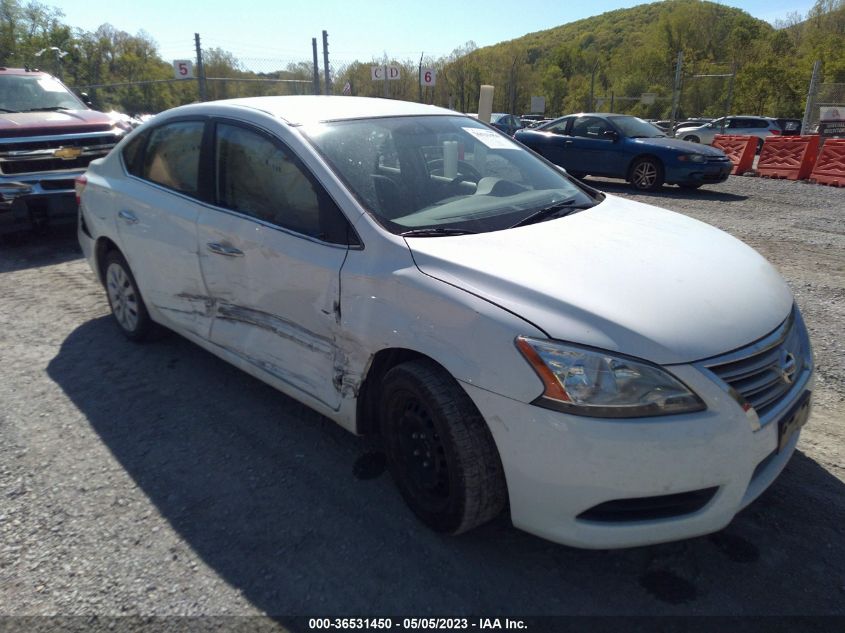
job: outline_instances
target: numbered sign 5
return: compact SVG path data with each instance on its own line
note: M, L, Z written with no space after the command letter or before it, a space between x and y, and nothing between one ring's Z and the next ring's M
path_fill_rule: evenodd
M420 82L422 86L435 86L436 73L434 68L422 68L420 76Z
M193 64L192 60L174 60L173 65L175 78L180 79L190 79L194 78L193 69Z

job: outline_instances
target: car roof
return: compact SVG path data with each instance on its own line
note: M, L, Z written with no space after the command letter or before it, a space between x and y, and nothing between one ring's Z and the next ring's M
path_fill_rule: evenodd
M48 76L48 73L43 72L36 69L16 68L0 67L0 72L11 75Z
M299 96L274 96L231 99L184 106L179 111L202 110L210 106L228 106L249 108L265 112L295 126L321 122L395 116L444 115L463 116L454 111L434 106L403 101L377 98L342 96L324 96L303 95Z

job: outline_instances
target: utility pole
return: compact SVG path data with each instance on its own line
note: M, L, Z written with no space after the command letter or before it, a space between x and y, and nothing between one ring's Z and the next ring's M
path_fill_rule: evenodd
M323 49L324 63L325 85L325 91L327 95L331 95L331 83L329 67L328 40L328 34L326 30L322 30Z
M422 66L424 51L421 55L419 64L418 75L419 97L419 102L422 103L423 101L422 73Z
M318 54L317 39L312 37L313 61L313 86L314 94L319 96L320 90L319 69Z
M674 130L677 118L677 113L679 105L680 97L682 74L683 52L682 50L678 52L678 54L676 65L674 83L671 114L670 119L670 134L674 137Z
M732 72L729 79L728 91L725 104L725 112L722 121L720 134L724 134L725 125L731 109L733 96L734 84L737 68L735 63L732 68Z
M809 133L809 127L815 100L817 88L821 67L821 60L816 60L814 64L813 70L806 103L805 110L802 122L801 134L804 135Z
M599 59L597 59L593 67L591 75L590 94L590 98L589 111L594 111L594 86L595 76L597 69L599 65Z
M197 61L198 84L200 101L207 101L207 88L205 72L203 63L202 52L199 33L195 33L195 44Z

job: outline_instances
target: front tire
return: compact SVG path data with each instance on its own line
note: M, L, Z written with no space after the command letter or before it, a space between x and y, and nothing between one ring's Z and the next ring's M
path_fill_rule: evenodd
M403 363L390 370L383 379L380 406L381 430L389 469L403 498L418 518L435 531L456 534L464 532L493 519L505 508L507 497L506 486L500 459L494 442L486 423L468 396L452 377L432 361L420 360Z
M150 318L128 263L119 251L110 251L106 257L104 264L104 280L109 304L116 322L123 334L129 339L136 342L147 340L156 331L156 325Z
M690 136L686 136L682 139L685 141L696 143L700 143L701 142L699 137L694 135L688 135Z
M656 159L646 157L638 159L631 165L629 180L634 188L641 191L654 191L660 189L664 181L664 172L662 164Z

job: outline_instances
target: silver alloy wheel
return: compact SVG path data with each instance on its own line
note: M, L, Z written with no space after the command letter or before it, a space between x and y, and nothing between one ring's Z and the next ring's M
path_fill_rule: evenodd
M643 160L635 166L632 176L632 181L638 189L649 189L654 186L657 179L658 173L657 166L652 162L648 160Z
M127 273L120 264L113 262L108 266L106 275L107 283L107 290L113 313L121 327L128 332L135 332L138 326L139 318L139 299L134 287Z

